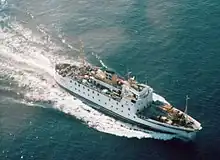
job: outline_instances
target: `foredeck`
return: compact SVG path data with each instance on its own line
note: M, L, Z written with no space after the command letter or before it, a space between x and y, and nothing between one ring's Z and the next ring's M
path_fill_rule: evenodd
M185 113L167 104L163 104L162 102L153 102L153 103L143 110L137 114L138 117L144 119L152 119L157 121L160 122L171 125L176 126L181 126L187 128L193 128L193 121L191 121L188 119L186 117Z

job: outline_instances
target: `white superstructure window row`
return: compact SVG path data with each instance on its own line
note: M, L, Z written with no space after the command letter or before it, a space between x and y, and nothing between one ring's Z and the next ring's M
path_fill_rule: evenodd
M94 95L97 95L98 97L103 96L105 96L105 98L103 98L102 105L105 105L105 107L110 109L111 107L111 110L118 110L116 111L120 110L121 114L125 113L125 115L127 111L127 116L131 116L130 112L131 112L130 106L129 108L125 107L126 106L124 105L127 104L126 107L129 103L131 107L134 104L132 103L127 101L123 102L125 103L125 104L123 104L120 103L115 100L113 100L114 101L115 105L108 105L107 101L110 102L112 101L112 99L111 98L107 98L108 96L104 94L102 94L100 95L99 91L95 91L91 89L87 88L90 86L85 86L82 84L80 84L76 82L72 83L71 81L72 85L71 87L76 86L77 86L81 87L84 91L84 92L80 93L81 91L78 87L78 90L79 94L84 94L85 96L85 89L87 89L88 93L88 97L90 96L89 92L90 93ZM90 99L89 97L90 101L92 97L93 100L92 101L95 102L95 96L92 96ZM99 103L100 101L101 103L101 99L97 99ZM76 90L77 92L77 88L73 88ZM138 109L137 111L139 111Z

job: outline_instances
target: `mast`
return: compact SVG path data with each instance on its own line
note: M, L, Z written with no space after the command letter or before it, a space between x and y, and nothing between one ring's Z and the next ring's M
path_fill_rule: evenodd
M130 76L132 72L128 70L128 67L126 65L127 75L126 73L127 79L128 81L130 78Z
M188 103L189 98L190 99L188 95L186 95L186 102L184 114L185 112L187 115Z
M82 64L84 67L85 63L84 50L84 48L82 40L80 40L80 57L82 61Z
M131 72L127 72L127 78L129 81L131 73Z

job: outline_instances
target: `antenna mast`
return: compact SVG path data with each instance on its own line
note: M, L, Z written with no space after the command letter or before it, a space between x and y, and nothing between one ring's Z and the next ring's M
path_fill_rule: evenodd
M127 75L126 73L127 77L127 81L128 79L129 81L130 77L131 72L129 71L127 65L126 67Z
M187 113L188 105L188 100L190 99L188 95L186 95L186 104L184 113Z
M84 48L82 40L80 40L80 56L82 61L83 67L85 65L85 61L84 52Z

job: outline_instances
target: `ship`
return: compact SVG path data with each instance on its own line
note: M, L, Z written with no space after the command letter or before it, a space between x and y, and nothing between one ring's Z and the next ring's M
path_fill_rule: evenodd
M170 134L177 138L187 140L191 140L195 138L197 132L202 129L201 124L196 120L187 114L187 105L189 97L187 95L185 110L183 111L175 107L165 100L165 99L154 92L153 88L146 84L140 83L136 81L134 76L129 76L125 77L121 76L111 69L109 69L100 59L100 66L95 66L85 61L82 55L77 63L71 63L63 62L55 64L54 79L59 85L67 91L78 97L89 104L92 107L104 113L122 121L139 127L142 131L146 130L147 131L151 130L156 132L160 132L166 134ZM83 47L80 47L80 53L83 54Z

